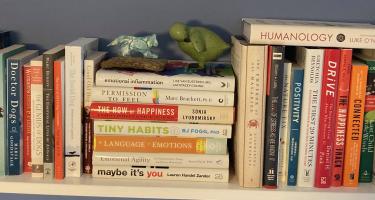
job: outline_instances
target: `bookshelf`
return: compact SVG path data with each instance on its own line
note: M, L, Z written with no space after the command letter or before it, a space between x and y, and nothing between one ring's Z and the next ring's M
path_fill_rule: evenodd
M86 175L79 179L77 178L67 179L63 181L48 181L32 178L28 174L16 177L0 177L0 192L24 194L57 195L104 197L117 197L140 198L177 199L209 199L226 200L235 197L235 199L245 199L260 200L265 199L269 200L278 199L302 199L306 200L327 199L353 200L354 199L375 199L375 184L363 184L357 188L333 188L325 189L288 187L276 190L259 188L253 189L248 189L240 188L237 183L235 177L232 176L229 184L206 183L200 182L159 181L123 180L99 179L93 179Z
M27 1L17 0L0 0L0 29L12 30L16 32L12 39L16 41L26 43L29 47L44 50L52 47L57 44L69 42L81 36L93 36L102 38L101 43L101 49L105 51L105 44L115 37L121 34L139 34L153 32L160 34L160 42L161 56L168 58L181 58L183 54L177 53L176 45L169 39L166 31L171 24L176 21L181 21L196 25L209 25L229 42L229 35L241 33L240 17L247 17L293 19L305 19L356 22L375 22L374 8L375 2L370 0L352 1L342 1L338 0L326 1L322 0L306 1L287 0L283 1L267 0L235 0L231 1L221 0L192 0L186 1L160 0L62 0L31 0ZM0 177L0 199L9 199L6 193L71 196L122 197L186 199L230 199L234 197L238 199L329 199L375 199L375 184L364 184L357 188L334 188L326 189L304 188L287 188L275 190L257 189L244 189L239 187L234 176L228 184L163 181L135 181L99 179L92 179L88 176L84 176L80 179L69 179L62 181L49 181L33 179L28 175L13 177Z

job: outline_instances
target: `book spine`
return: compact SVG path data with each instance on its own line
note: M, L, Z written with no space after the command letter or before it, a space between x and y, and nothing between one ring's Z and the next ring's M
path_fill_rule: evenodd
M343 49L341 51L339 72L338 89L336 107L337 105L336 119L336 123L334 139L333 146L333 153L331 186L342 186L342 177L344 161L345 141L345 136L347 120L348 107L349 95L350 83L351 71L352 53L352 49Z
M370 37L373 31L371 28L349 27L348 26L336 27L321 26L299 25L287 24L289 25L265 24L252 24L244 23L244 35L251 44L264 44L277 45L300 46L308 46L331 47L351 48L368 49L373 49L373 37Z
M65 167L66 177L80 177L82 173L82 156L81 151L82 143L82 106L83 102L82 95L83 95L82 86L83 86L82 79L83 58L84 54L82 47L76 46L65 46L65 81L64 79L65 86L65 107L64 105L65 113Z
M234 92L234 88L235 82L234 78L223 77L201 76L198 77L181 75L177 76L161 76L153 73L143 74L139 73L128 75L125 73L119 73L115 71L108 70L102 71L99 70L96 74L95 82L97 86L123 87L128 88L156 88L163 89L186 90L215 91L221 91Z
M303 92L304 68L293 68L292 71L291 100L290 98L291 110L289 122L290 124L290 133L288 149L288 167L287 178L288 176L287 185L290 186L296 186L297 182L298 155L299 145L300 132L302 103Z
M160 137L138 136L127 136L105 135L94 135L94 151L111 152L137 152L160 153L183 153L206 154L226 154L227 150L227 139L200 138L189 138L167 137Z
M118 135L123 135L136 136L140 135L157 136L168 136L191 137L199 137L222 138L231 138L231 125L198 124L169 123L146 122L128 121L123 121L93 120L93 131L95 134Z
M92 121L89 116L89 113L85 112L84 119L84 129L85 129L83 137L84 148L83 151L83 173L87 174L91 174L92 172L92 159L93 147L92 149L93 141L93 136L94 134Z
M93 159L92 163L97 166L101 165L114 166L153 166L170 167L193 168L204 168L225 169L229 169L229 158L228 154L224 155L188 154L182 154L160 153L138 153L130 152L132 153L121 152L93 152Z
M279 132L281 112L282 97L283 75L284 69L283 64L285 47L281 46L269 46L268 65L268 72L266 114L268 118L266 122L266 126L264 150L264 162L263 181L263 185L269 188L273 188L277 187L278 161L278 148Z
M287 186L287 170L288 166L287 147L289 146L289 142L288 138L289 138L290 125L289 121L290 109L290 95L291 75L292 63L286 62L284 65L283 81L282 92L282 96L280 126L279 142L278 157L278 181L277 186Z
M28 64L23 67L23 166L24 172L30 172L32 171L31 160L31 68Z
M53 126L53 80L54 76L53 69L53 56L44 54L43 57L43 103L44 108L43 109L43 148L44 174L44 178L48 179L52 179L54 176L54 158L53 153L54 155Z
M55 179L60 179L58 180L64 179L65 175L65 171L64 166L65 168L64 153L64 115L63 111L64 109L63 105L64 101L64 61L54 61L54 142L55 146L54 151L54 169Z
M322 78L322 88L321 93L320 112L319 127L317 149L317 158L315 170L316 169L314 186L320 188L326 188L331 186L332 158L333 141L335 130L336 121L335 119L336 113L337 91L338 76L340 61L340 49L325 49L324 56L324 60Z
M218 106L234 106L234 92L217 92L205 91L203 97L200 91L179 90L157 89L134 88L114 87L98 87L92 87L92 101L101 102L108 102L131 103L143 103L166 104L195 105Z
M345 148L344 168L343 175L343 186L350 187L354 187L358 186L359 168L360 160L361 144L363 127L364 117L365 96L366 92L366 84L368 71L368 67L365 65L353 65L352 70L349 99L348 112L347 126Z
M367 81L365 106L364 123L361 150L360 166L359 175L359 182L363 182L365 183L372 182L373 170L374 149L375 127L375 118L372 116L375 111L375 96L373 88L373 84L375 81L375 62L371 61L367 62L369 68L368 73Z
M315 175L316 150L320 112L320 103L321 91L323 60L324 50L318 49L306 49L305 53L302 55L305 59L305 70L303 90L302 108L299 151L297 175L297 186L306 187L313 187Z
M217 124L232 124L234 115L234 107L224 107L202 106L173 105L144 104L109 103L101 102L92 102L90 109L90 117L93 119L120 119L125 120L148 121L160 121L177 122L194 123Z
M93 171L93 177L104 178L116 178L131 179L154 180L170 180L189 181L212 182L218 182L227 183L229 179L229 169L215 169L193 168L159 168L137 167L115 166L94 166Z
M42 66L32 66L31 69L31 115L32 113L31 122L32 131L31 134L32 138L31 143L31 151L32 155L31 159L32 163L32 177L43 177L44 170L43 157L43 98L43 85L42 70Z
M22 73L22 68L19 61L15 60L8 59L7 64L7 122L7 137L8 159L8 169L9 175L19 175L22 173L21 145L21 109L22 104L21 101L21 94L22 86L21 88L22 80L21 81Z

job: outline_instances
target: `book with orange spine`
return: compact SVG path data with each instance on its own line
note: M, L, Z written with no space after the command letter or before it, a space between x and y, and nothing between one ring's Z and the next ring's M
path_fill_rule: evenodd
M54 150L54 161L55 161L54 165L55 179L64 179L65 175L65 170L64 147L64 116L63 112L64 108L64 81L63 83L64 77L64 57L54 61L53 68L54 66L54 145L55 143Z
M344 170L343 175L343 186L352 187L358 186L359 169L361 148L362 133L363 129L366 87L367 81L368 69L367 65L358 61L353 61L352 67L352 71L350 87L349 102L348 111L347 126L345 146Z
M210 154L221 155L226 154L227 150L227 139L207 138L193 138L167 137L134 136L127 136L105 135L94 135L94 151L99 152L135 152L142 153L146 152L153 153L182 153L205 154Z
M23 166L24 172L30 172L32 171L31 164L31 66L28 64L23 67Z

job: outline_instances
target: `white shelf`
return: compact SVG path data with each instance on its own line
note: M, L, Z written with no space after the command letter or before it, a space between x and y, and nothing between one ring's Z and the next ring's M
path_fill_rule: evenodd
M0 193L34 194L47 195L87 196L102 197L118 197L141 198L157 198L180 199L236 199L249 199L253 200L262 199L270 200L277 199L320 200L324 199L335 200L356 200L375 199L375 184L362 184L357 188L332 188L326 189L306 188L290 187L275 190L269 189L248 189L240 188L234 179L228 184L216 183L191 182L169 181L120 180L118 179L94 179L86 175L81 178L71 178L60 181L53 180L49 181L33 178L28 174L20 176L8 176L0 178Z

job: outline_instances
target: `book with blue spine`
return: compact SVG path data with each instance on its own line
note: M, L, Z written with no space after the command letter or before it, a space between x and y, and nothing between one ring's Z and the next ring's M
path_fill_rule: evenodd
M301 115L302 99L303 89L304 69L297 66L292 66L292 77L291 94L290 105L291 103L290 118L290 130L288 156L287 182L287 186L296 186L297 182L297 173L298 161L299 139L301 119Z
M38 55L38 50L26 50L7 59L7 146L8 150L7 154L8 158L7 157L8 175L20 175L22 172L22 143L21 139L22 131L22 99L21 97L23 89L22 86L22 72L23 66L30 61L30 60Z
M5 116L7 116L6 113L6 72L5 74L6 68L6 60L10 57L26 49L24 45L13 45L11 46L0 50L0 79L2 80L0 83L0 138L0 176L3 176L7 174L6 169L7 171L6 156L7 158L6 151L7 153L6 142L6 131L7 133L6 124L6 120Z

